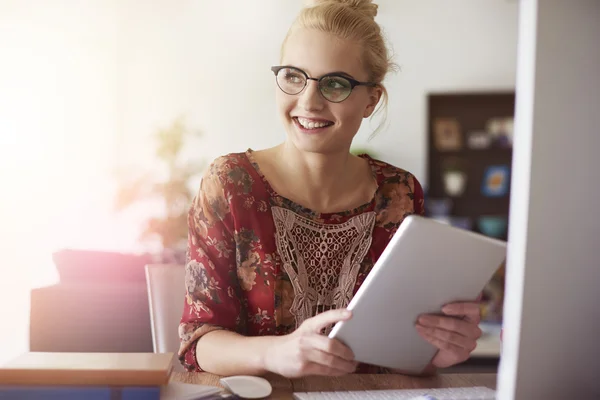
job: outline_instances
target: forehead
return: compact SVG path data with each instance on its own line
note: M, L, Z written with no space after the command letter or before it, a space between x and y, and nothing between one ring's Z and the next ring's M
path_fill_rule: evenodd
M347 73L358 79L366 79L366 74L361 62L362 48L360 44L355 42L338 38L330 34L311 29L298 28L294 30L288 38L283 51L282 64L294 66L302 69L312 77L319 76L335 71L342 71Z

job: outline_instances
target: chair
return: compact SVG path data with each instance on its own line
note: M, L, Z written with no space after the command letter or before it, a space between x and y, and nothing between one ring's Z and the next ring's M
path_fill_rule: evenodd
M151 327L153 347L154 353L161 353L172 352L177 354L180 342L178 334L178 329L183 309L185 269L183 265L161 264L147 264L145 268L148 297L149 302ZM174 371L184 371L183 366L176 360L174 360Z

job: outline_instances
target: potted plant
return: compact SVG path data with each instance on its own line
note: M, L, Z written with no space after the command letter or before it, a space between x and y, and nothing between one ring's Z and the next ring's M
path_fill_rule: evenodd
M204 163L196 160L186 160L184 149L190 141L200 136L199 132L187 128L180 117L165 129L159 129L154 136L156 143L155 153L157 170L125 174L119 174L119 187L115 201L115 207L117 211L122 211L138 203L154 201L158 200L162 207L153 215L149 216L142 230L140 238L141 242L149 242L158 240L162 249L160 262L167 263L184 263L187 244L187 217L190 204L195 194L192 182L196 182L196 178L202 171Z
M364 154L374 159L377 159L377 154L372 149L365 147L353 147L349 150L351 154L357 156Z

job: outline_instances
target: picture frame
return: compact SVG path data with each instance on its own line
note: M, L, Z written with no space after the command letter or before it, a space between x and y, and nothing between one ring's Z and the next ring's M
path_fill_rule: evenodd
M484 173L481 188L482 194L487 197L502 197L508 195L510 175L510 167L507 165L492 165L487 167Z
M454 118L438 118L434 120L433 127L435 143L436 148L440 151L456 151L461 149L463 144L461 129L459 121Z

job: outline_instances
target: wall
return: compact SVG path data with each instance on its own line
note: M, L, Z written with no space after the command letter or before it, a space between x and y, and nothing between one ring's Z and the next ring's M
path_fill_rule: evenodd
M119 42L123 50L120 54L120 89L121 131L124 148L120 161L132 163L141 162L149 151L140 151L139 142L156 128L166 125L179 114L187 115L190 125L202 129L206 134L202 146L196 149L196 156L209 160L223 153L275 145L285 137L275 112L274 95L275 85L270 66L278 63L279 47L289 25L302 5L301 1L262 0L257 8L257 2L238 1L216 2L182 2L175 8L168 0L152 2L130 1L126 3L124 30ZM389 126L369 143L383 159L410 170L425 184L426 172L426 140L426 92L508 89L515 88L517 3L509 0L424 0L381 0L377 19L387 34L402 71L389 77L387 84L390 92ZM357 145L363 145L379 122L366 120L357 138Z
M600 235L600 223L597 216L600 202L600 188L596 185L599 162L600 137L598 133L600 94L600 24L600 3L596 0L581 0L566 2L559 0L521 0L520 39L513 171L507 276L504 347L499 380L499 399L559 399L600 398L598 375L600 368L600 310L598 239Z
M107 205L110 194L110 169L115 162L113 151L116 145L116 75L117 1L76 2L54 0L50 2L1 0L0 5L0 182L0 255L0 364L26 349L28 345L29 287L51 283L56 279L50 256L53 249L66 245L111 245L109 238L119 237L119 233L108 234Z

